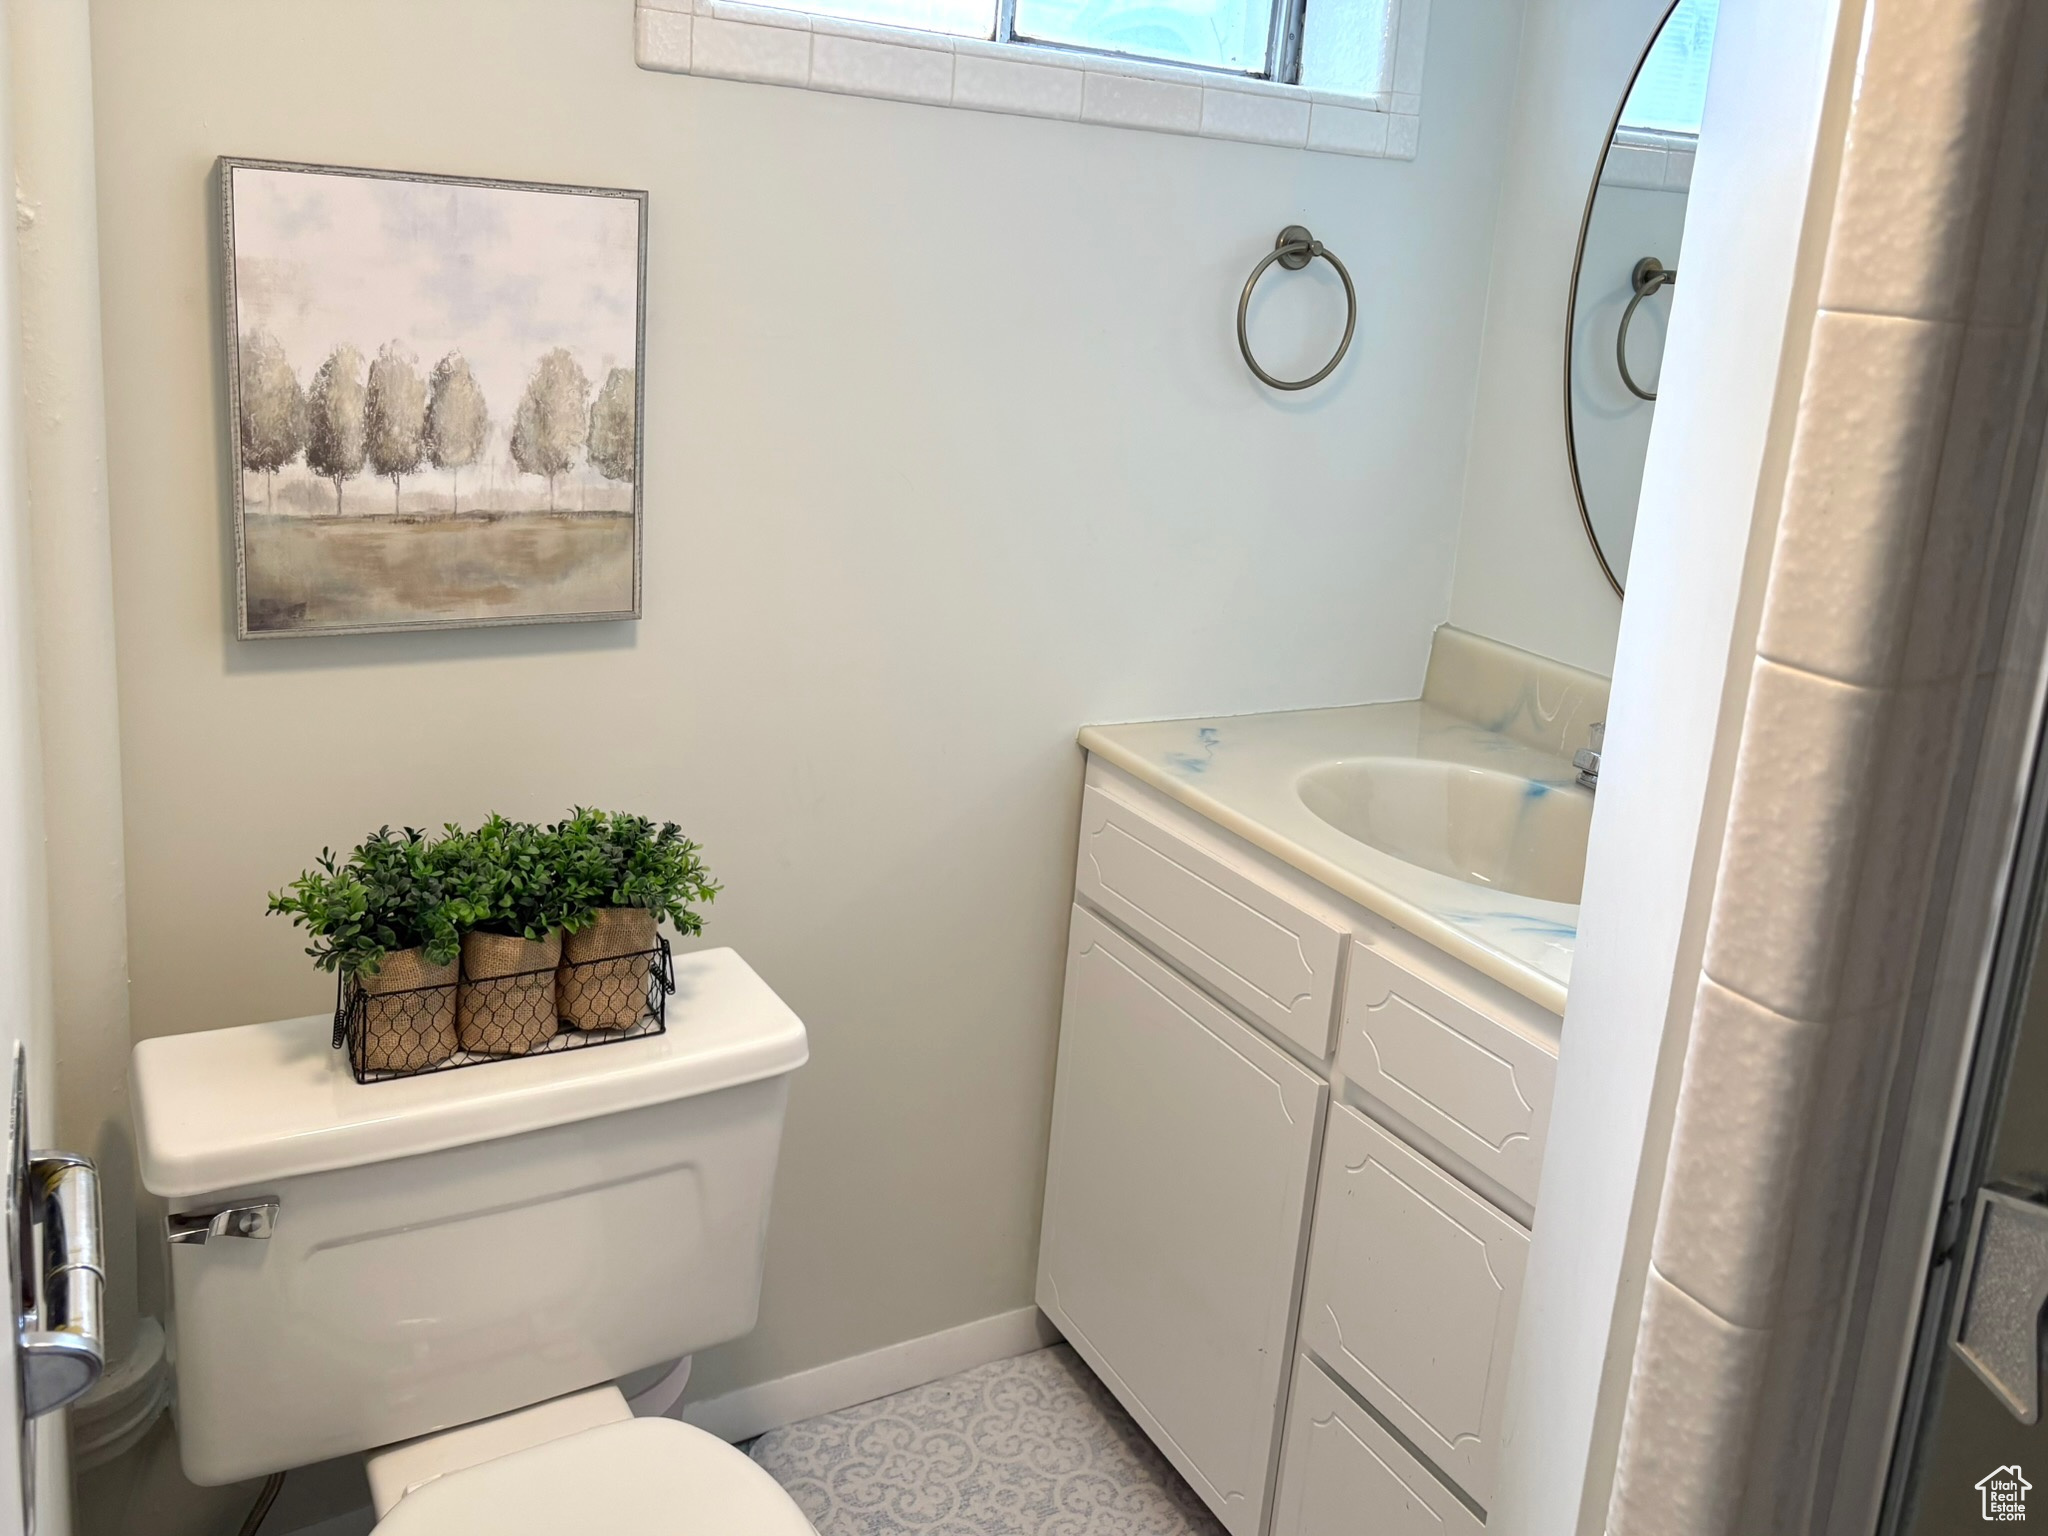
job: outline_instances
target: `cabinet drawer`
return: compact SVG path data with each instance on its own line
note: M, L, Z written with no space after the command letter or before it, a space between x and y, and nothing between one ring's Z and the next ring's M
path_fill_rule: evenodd
M1036 1300L1235 1536L1256 1536L1263 1529L1291 1342L1293 1302L1326 1084L1093 914L1073 909Z
M1529 1239L1527 1231L1347 1105L1331 1106L1301 1321L1301 1339L1483 1507L1489 1501L1505 1387Z
M1398 964L1383 949L1354 940L1337 1053L1337 1068L1363 1092L1534 1207L1557 1067L1554 1050Z
M1321 1060L1327 1057L1344 934L1253 879L1200 850L1117 798L1091 785L1085 790L1076 877L1076 891L1233 1003Z
M1479 1536L1485 1525L1305 1354L1297 1361L1284 1449L1273 1536Z

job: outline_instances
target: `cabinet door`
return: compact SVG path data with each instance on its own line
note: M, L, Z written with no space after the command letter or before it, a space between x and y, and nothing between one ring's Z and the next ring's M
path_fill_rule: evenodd
M1376 945L1354 941L1337 1057L1338 1069L1367 1094L1532 1207L1536 1199L1556 1069L1556 1047L1538 1031L1489 1014L1416 974Z
M1300 1339L1480 1505L1490 1502L1505 1388L1529 1239L1524 1229L1346 1104L1331 1109L1301 1321Z
M1303 1355L1296 1364L1272 1536L1480 1536L1484 1523L1372 1417L1328 1377L1310 1357Z
M1294 1283L1302 1250L1312 1162L1326 1085L1092 913L1076 907L1072 921L1037 1289L1037 1301L1235 1536L1258 1536L1263 1523L1290 1344Z
M1319 1059L1327 1058L1343 934L1285 896L1235 869L1116 797L1090 785L1085 791L1076 875L1076 892L1249 1016L1266 1024Z

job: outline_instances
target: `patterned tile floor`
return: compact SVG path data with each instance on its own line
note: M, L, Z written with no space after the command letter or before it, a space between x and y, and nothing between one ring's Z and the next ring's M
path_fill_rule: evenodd
M987 1365L901 1394L769 1432L754 1442L750 1454L790 1492L823 1536L1224 1536L1218 1523L1096 1378L1065 1345Z

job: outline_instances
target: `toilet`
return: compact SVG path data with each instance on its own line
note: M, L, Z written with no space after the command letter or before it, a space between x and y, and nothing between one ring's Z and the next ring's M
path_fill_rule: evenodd
M680 956L662 1035L365 1085L354 1082L325 1015L154 1039L136 1046L130 1070L142 1182L165 1200L178 1433L185 1475L199 1485L227 1484L343 1455L364 1454L382 1536L475 1532L811 1536L797 1505L738 1449L677 1419L634 1416L617 1381L746 1333L755 1324L770 1198L791 1074L808 1059L804 1025L735 952L722 948Z

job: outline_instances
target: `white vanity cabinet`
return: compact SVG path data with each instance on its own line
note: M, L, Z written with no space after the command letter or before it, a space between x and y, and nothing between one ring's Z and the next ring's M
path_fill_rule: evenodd
M1164 826L1103 788L1086 787L1076 875L1076 896L1098 908L1238 1010L1319 1059L1327 1054L1345 931Z
M1260 1536L1276 1417L1286 1383L1297 1262L1327 1085L1099 917L1078 906L1073 911L1038 1284L1039 1302L1235 1536Z
M1489 1501L1507 1371L1529 1238L1525 1229L1349 1105L1334 1108L1324 1147L1315 1232L1302 1313L1299 1341L1482 1505Z
M1297 1359L1286 1436L1286 1455L1276 1507L1275 1531L1343 1533L1350 1536L1473 1536L1485 1529L1482 1521L1308 1356Z
M1496 1186L1496 1197L1525 1213L1534 1207L1557 1062L1554 1025L1530 1027L1524 1020L1534 1009L1511 1011L1475 1001L1444 974L1457 968L1446 958L1429 975L1389 954L1384 945L1361 941L1353 943L1337 1059L1338 1070L1362 1095L1382 1105L1462 1164L1476 1183Z
M1483 1528L1558 1045L1555 1016L1092 756L1079 839L1037 1289L1037 1301L1235 1536L1385 1536Z

